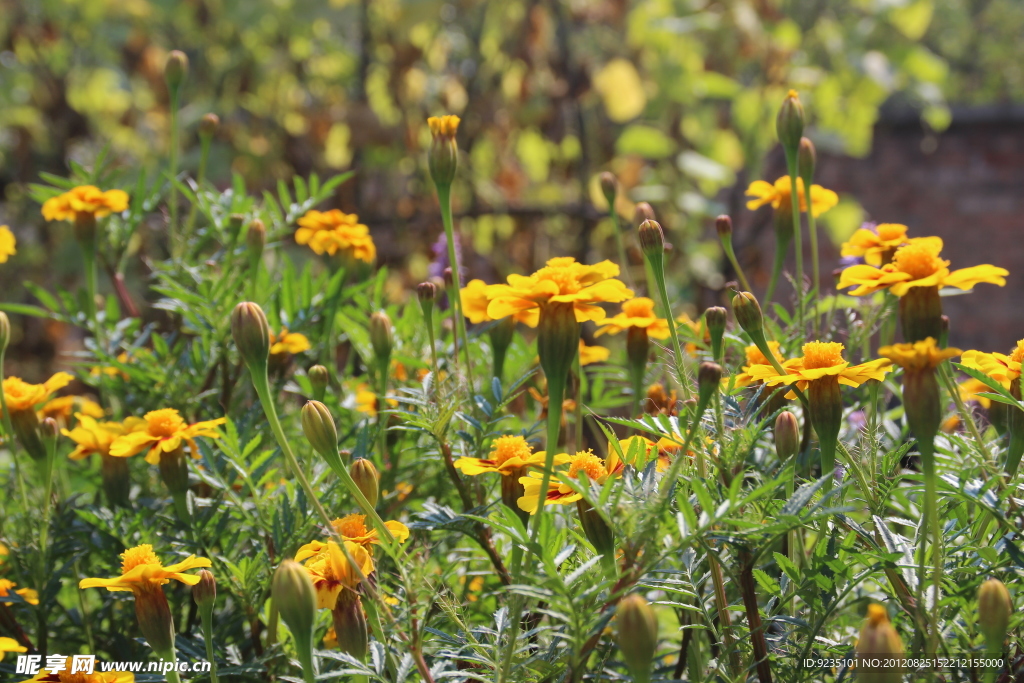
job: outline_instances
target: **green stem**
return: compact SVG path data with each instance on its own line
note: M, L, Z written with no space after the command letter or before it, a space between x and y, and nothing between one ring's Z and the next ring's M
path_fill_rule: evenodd
M172 88L170 95L170 134L169 171L171 182L168 199L170 224L169 225L169 232L172 242L172 249L177 249L176 255L180 257L184 252L183 236L178 234L178 193L176 183L178 171L179 137L179 122L180 88Z
M776 246L771 274L768 286L765 295L765 305L771 304L780 274L784 264L785 257L789 244L787 240L776 238Z
M741 267L735 254L733 245L730 236L721 240L726 256L737 275L740 284L744 291L752 292L752 289ZM773 270L773 283L775 278L775 274Z
M820 272L818 242L817 237L816 219L812 211L811 194L811 183L809 182L804 185L804 195L807 208L808 224L812 254L812 280L811 291L817 293L820 286Z
M200 135L201 149L201 154L196 179L197 193L200 191L205 180L206 173L212 137ZM198 209L198 201L192 203L186 223L185 234L191 236L193 231Z
M389 374L390 359L378 364L379 384L379 397L377 415L378 445L380 456L380 461L382 464L387 462L387 423L388 417L386 413L387 405L387 389Z
M623 237L620 220L613 203L609 207L609 215L611 219L613 227L621 272L625 275L626 281L630 289L635 289Z
M15 474L22 503L22 508L26 512L29 508L24 478L20 465L20 460L17 456L16 449L18 444L7 407L5 393L0 389L0 413L3 423L7 446L12 455L15 470ZM4 372L6 348L0 348L0 386L4 379Z
M662 255L650 258L651 267L662 304L662 312L667 322L672 340L677 380L684 394L684 398L688 400L693 397L683 363L682 347L679 340L678 333L669 298L664 270L664 256Z
M452 273L452 284L449 290L449 301L454 317L453 331L456 335L455 343L457 348L460 338L462 343L463 359L466 369L467 380L471 396L474 394L473 373L469 349L467 330L461 306L461 279L455 244L454 226L451 209L450 194L450 186L444 185L438 185L437 191L445 234L449 261Z
M929 647L927 654L936 656L940 638L940 626L938 616L938 608L942 575L942 534L938 515L937 492L937 475L934 451L934 446L930 441L926 442L919 441L919 445L925 488L925 496L924 503L927 527L932 536L932 599L929 620L931 627L929 633ZM922 549L924 546L926 533L922 533ZM922 565L926 555L922 551Z
M582 407L583 397L583 383L585 379L582 368L580 354L576 353L575 369L577 380L575 398L575 408L574 413L575 423L574 446L575 450L579 451L583 450L583 426L584 428Z
M787 165L791 182L791 191L790 200L793 216L793 224L795 251L796 275L796 284L798 319L801 330L803 330L805 321L804 300L804 277L803 266L801 217L797 179L798 173L798 162L796 150L791 151L787 149L786 154Z
M210 672L210 683L218 683L217 666L215 659L213 641L212 607L200 608L201 622L207 657L211 667Z

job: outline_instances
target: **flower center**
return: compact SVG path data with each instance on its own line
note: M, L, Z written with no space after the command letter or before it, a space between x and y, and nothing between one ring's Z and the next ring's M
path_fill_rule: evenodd
M1024 363L1024 339L1018 341L1015 349L1011 353L1009 357L1011 361Z
M151 544L144 544L127 550L121 554L122 562L122 574L126 574L136 567L143 565L161 565L160 561L153 551Z
M332 523L336 532L343 538L361 538L367 534L368 530L365 524L365 515L359 514L351 514L342 518L334 520Z
M897 269L910 275L915 279L921 279L932 275L944 267L944 262L939 257L934 247L924 243L911 243L899 249L895 254L893 261Z
M569 478L577 479L579 471L584 471L591 480L597 480L607 474L606 468L603 460L589 450L584 452L580 452L572 456L568 473Z
M877 233L880 240L888 242L904 238L906 237L907 228L905 225L897 224L882 224L877 226Z
M646 297L639 297L622 303L622 311L629 317L650 318L654 318L654 301Z
M88 683L89 678L84 672L71 673L68 671L62 671L57 673L58 680L62 683Z
M817 369L833 367L844 362L842 355L844 345L837 342L816 342L806 343L803 347L804 360L803 365L805 369Z
M756 345L752 345L745 348L746 359L748 366L755 365L770 365L771 361L764 355ZM779 342L769 341L768 344L770 349L777 360L782 360L779 351Z
M582 287L574 273L564 268L553 268L547 267L539 271L540 279L554 282L559 287L559 294L572 294L578 292Z
M511 459L517 457L525 461L532 454L532 450L526 440L521 436L502 436L495 440L490 455L490 459L499 466Z
M184 421L176 409L162 409L147 413L145 416L147 423L147 430L151 435L161 437L168 437L173 435L184 427Z

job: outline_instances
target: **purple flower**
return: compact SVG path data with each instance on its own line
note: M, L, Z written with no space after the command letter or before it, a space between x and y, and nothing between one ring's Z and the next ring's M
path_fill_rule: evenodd
M434 255L434 259L430 264L428 268L428 272L431 277L443 278L444 272L446 268L450 267L446 235L443 231L432 246L432 251ZM463 262L461 242L456 235L455 244L455 252L458 265L460 279L464 279L465 273Z

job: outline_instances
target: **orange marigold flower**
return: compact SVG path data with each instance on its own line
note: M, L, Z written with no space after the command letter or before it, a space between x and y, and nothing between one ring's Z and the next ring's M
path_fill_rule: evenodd
M56 391L66 386L73 380L73 376L65 372L57 372L42 384L30 384L17 377L9 377L3 381L3 390L7 408L11 413L15 413L32 410L39 404L44 402Z
M1001 383L1008 389L1013 380L1020 378L1024 359L1024 339L1018 341L1013 351L1008 355L996 352L988 353L975 350L970 350L963 352L961 364L965 366L979 371ZM985 386L981 391L990 391Z
M27 648L20 645L18 641L8 637L0 637L0 661L2 661L5 653L8 652L22 653L27 652Z
M316 554L304 556L304 567L309 574L316 591L318 608L334 609L342 591L351 591L354 597L362 579L370 575L374 570L373 560L369 552L360 544L349 541L344 541L344 547L356 565L351 564L337 543L331 539Z
M307 245L318 255L327 254L332 256L339 253L346 257L371 264L376 259L376 248L367 226L360 223L357 214L347 214L337 209L324 212L310 210L296 222L300 226L295 233L296 244Z
M489 286L483 280L473 279L459 291L463 313L471 323L478 324L495 320L487 312L490 301L487 292ZM539 315L539 309L533 308L520 311L513 316L515 320L533 327L537 326Z
M118 437L111 445L109 455L116 457L129 457L145 451L145 458L148 463L156 465L160 463L161 454L170 452L180 448L183 442L188 444L192 457L197 459L201 457L194 439L199 437L216 438L221 437L215 428L226 422L226 418L221 418L189 424L184 421L178 410L169 408L149 412L144 417L145 427Z
M757 365L749 366L748 373L754 380L761 381L770 386L788 385L804 390L810 382L831 376L837 376L839 384L856 387L869 380L882 380L893 364L887 357L853 366L842 358L843 344L836 342L826 342L814 341L803 345L803 357L785 361L782 366L786 373L781 375L770 365ZM795 392L791 391L785 396L791 399L796 398Z
M27 603L34 606L39 604L38 592L30 588L25 588L14 590L16 584L8 579L0 578L0 597L8 597L12 592L20 597Z
M165 567L153 551L152 544L143 544L126 550L120 556L122 560L122 575L111 579L87 578L80 581L79 588L91 588L96 587L105 588L109 591L130 591L137 595L159 589L173 579L189 586L195 586L201 580L198 575L182 573L190 569L210 567L211 563L209 559L197 557L193 555L178 563Z
M6 263L10 256L16 255L16 238L7 225L0 225L0 263Z
M889 358L893 363L909 371L919 371L933 369L939 365L943 360L957 356L962 353L960 349L950 347L943 349L938 346L935 339L928 336L925 340L912 343L903 343L885 346L879 349L879 355Z
M608 348L597 345L589 346L581 339L579 345L579 355L581 367L595 363L603 362L609 359L611 351Z
M337 534L344 541L358 544L370 551L372 545L380 544L381 540L377 530L366 524L366 516L362 514L351 514L332 521L332 526ZM327 541L318 541L314 540L300 547L295 557L295 561L301 562L308 558L319 554L327 550ZM390 520L383 523L397 542L404 543L410 536L409 529L401 522Z
M896 249L915 240L906 237L908 229L906 225L891 223L885 223L875 226L874 230L863 228L858 229L841 248L841 257L862 257L868 265L880 266L889 261Z
M35 676L21 683L134 683L134 673L126 671L103 671L95 670L91 673L78 672L71 673L74 669L74 657L66 657L62 663L59 671L53 672L57 668L49 665L54 664L47 659L47 666L41 669ZM2 647L0 647L0 656L2 656Z
M50 416L63 425L68 424L74 412L94 418L104 418L104 411L99 404L85 397L72 395L52 399L44 404L36 413L40 421Z
M747 202L747 208L753 210L769 204L776 210L791 211L791 181L789 175L778 178L773 185L764 180L752 181L745 194L753 198ZM811 185L811 193L812 214L816 218L838 204L838 197L836 193L819 185ZM800 203L800 210L805 213L807 209L802 178L797 178L797 185Z
M467 457L461 457L454 463L455 467L461 470L464 474L472 476L487 473L496 473L506 476L513 476L523 467L543 467L546 461L546 451L535 452L524 437L516 435L505 435L497 438L493 441L491 450L488 458L482 459ZM568 455L555 455L555 464L561 464L568 461Z
M305 335L299 333L289 332L287 328L282 328L280 335L275 335L271 330L269 340L271 345L270 350L270 355L286 354L297 354L310 349L311 345L308 339Z
M125 211L128 207L128 194L118 189L103 191L92 185L74 187L69 191L47 200L42 207L42 214L47 221L64 220L73 221L85 217L99 218Z
M78 420L77 426L73 430L62 429L62 434L75 442L76 447L69 455L69 459L80 460L94 454L105 456L110 455L110 448L115 439L127 433L146 428L147 423L144 419L132 417L127 418L123 423L115 422L98 422L92 417L78 412L76 416Z
M770 360L764 355L756 345L750 345L745 348L746 361L746 365L742 367L742 372L735 375L735 387L740 388L748 386L756 381L750 372L752 367L761 365L765 366L772 367ZM770 340L767 343L771 352L776 360L781 363L784 359L780 351L780 343L776 341ZM723 383L729 383L728 378L723 378Z
M653 300L647 297L638 297L626 301L621 304L621 313L604 320L604 325L596 331L595 336L600 336L604 334L617 334L633 327L646 329L649 337L656 339L667 339L669 335L667 319L659 318L655 312L655 304Z
M592 481L602 485L610 476L620 476L624 465L614 451L610 452L607 461L595 455L591 450L577 452L566 460L569 467L566 472L552 474L545 497L545 505L573 503L583 498L573 488L559 479L559 474L575 481L582 471ZM524 488L524 495L517 500L519 508L533 515L538 510L543 480L543 472L532 471L519 479Z

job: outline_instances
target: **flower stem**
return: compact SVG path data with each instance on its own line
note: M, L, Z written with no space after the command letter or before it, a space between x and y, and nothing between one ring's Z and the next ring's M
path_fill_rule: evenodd
M798 189L798 161L795 149L791 151L786 148L786 160L791 184L790 203L792 207L796 271L796 286L798 319L801 330L803 330L805 321L804 300L804 274L803 267L801 214Z
M937 476L933 442L920 440L918 446L920 451L925 488L924 504L926 524L925 531L930 531L932 536L932 596L929 620L931 627L929 631L928 649L926 654L936 655L941 631L938 616L938 607L942 574L942 534L938 515L937 492ZM927 534L922 532L922 549L924 548ZM925 554L922 550L922 563L924 562ZM922 601L922 610L927 603Z
M683 363L682 347L680 343L668 293L664 269L664 254L650 258L651 267L662 305L662 312L666 319L673 345L676 375L686 400L693 398Z
M5 392L0 388L0 411L7 443L7 447L12 454L12 458L23 510L29 510L23 474L20 465L20 460L16 454L17 441L6 402ZM4 379L4 365L6 349L0 347L0 385L1 387Z
M180 257L184 250L184 243L183 236L178 234L178 193L176 184L178 169L179 141L179 121L180 87L171 88L169 108L170 128L169 173L171 182L169 190L168 202L169 214L169 232L172 242L172 250L176 250L176 256Z
M218 683L217 666L214 654L212 612L212 606L200 609L201 624L208 662L210 663L210 683Z
M723 248L728 259L736 274L741 286L744 291L752 292L753 291L737 259L732 243L731 238L722 240ZM773 283L776 275L773 269Z
M453 332L456 337L455 344L457 348L460 338L462 343L463 359L466 369L467 380L471 396L474 392L473 383L473 374L469 350L467 330L462 312L460 292L461 288L461 278L455 245L455 239L450 197L450 185L437 185L437 190L443 225L445 231L449 262L452 272L452 283L449 289L449 301L454 317Z
M635 289L629 262L625 248L622 232L620 219L613 203L609 207L609 217L611 218L620 265L620 271L625 275L627 283L630 289Z

